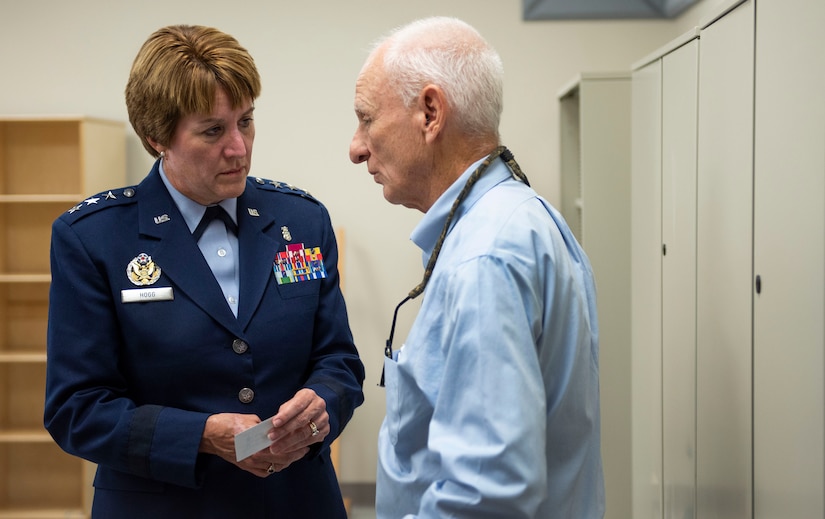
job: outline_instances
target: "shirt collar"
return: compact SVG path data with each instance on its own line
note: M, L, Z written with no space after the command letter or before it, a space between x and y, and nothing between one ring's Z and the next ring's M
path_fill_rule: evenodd
M411 233L410 239L422 250L425 266L439 237L445 222L455 200L471 175L487 157L485 156L469 166L462 174L434 203ZM451 230L463 214L467 212L472 205L494 186L512 176L510 170L500 158L496 158L473 187L457 211L451 225Z
M181 193L171 184L166 175L163 164L163 160L160 160L159 172L163 182L184 219L191 233L195 230L206 210L206 207L192 200ZM218 205L223 207L237 225L237 198L231 198L221 201Z

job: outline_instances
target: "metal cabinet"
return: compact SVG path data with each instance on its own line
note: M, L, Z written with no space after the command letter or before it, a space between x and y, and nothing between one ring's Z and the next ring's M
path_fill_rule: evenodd
M696 30L633 66L632 216L632 330L633 518L805 518L825 516L825 177L825 63L820 56L825 44L825 3L808 0L728 0Z
M633 79L632 260L634 280L632 305L633 341L633 517L652 518L668 517L695 518L696 320L696 218L698 63L698 32L694 29L634 65Z
M752 0L733 6L701 28L698 121L697 250L697 429L697 517L752 517L752 318L753 200L754 4Z
M825 31L825 2L818 0L758 0L756 4L756 41L754 183L753 375L754 381L754 517L760 519L825 517L823 490L825 486L825 254L825 90Z
M604 466L607 518L623 519L630 516L630 483L631 419L627 411L631 405L630 300L630 145L631 79L629 73L586 73L576 78L559 93L561 120L561 136L562 213L591 261L596 281L600 339L600 393L602 436L602 454Z

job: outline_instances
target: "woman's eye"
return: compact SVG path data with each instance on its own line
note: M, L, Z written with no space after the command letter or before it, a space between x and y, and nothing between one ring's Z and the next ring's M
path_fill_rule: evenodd
M207 129L204 133L208 136L214 136L218 135L221 131L221 127L217 126Z

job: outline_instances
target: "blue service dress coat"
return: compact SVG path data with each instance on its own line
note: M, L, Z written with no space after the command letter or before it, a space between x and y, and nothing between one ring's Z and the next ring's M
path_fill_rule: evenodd
M157 164L138 186L106 192L86 199L53 223L45 426L64 451L97 463L93 518L345 518L345 513L329 453L329 443L337 437L362 401L363 369L349 327L337 269L337 247L327 209L304 192L272 182L250 178L237 206L240 276L240 298L237 318L233 315L207 263L161 179ZM256 477L215 456L197 453L207 416L222 412L256 414L264 420L275 414L280 406L304 387L313 389L325 401L332 432L303 459L266 478ZM278 285L273 270L273 258L290 243L320 248L328 277ZM153 284L138 288L130 279L130 264L143 254L151 258ZM149 302L123 302L124 295L142 287L165 296Z

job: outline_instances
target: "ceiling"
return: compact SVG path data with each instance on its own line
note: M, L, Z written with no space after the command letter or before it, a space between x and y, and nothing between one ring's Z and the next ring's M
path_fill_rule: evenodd
M523 0L523 20L589 20L612 19L666 19L676 17L698 0Z

